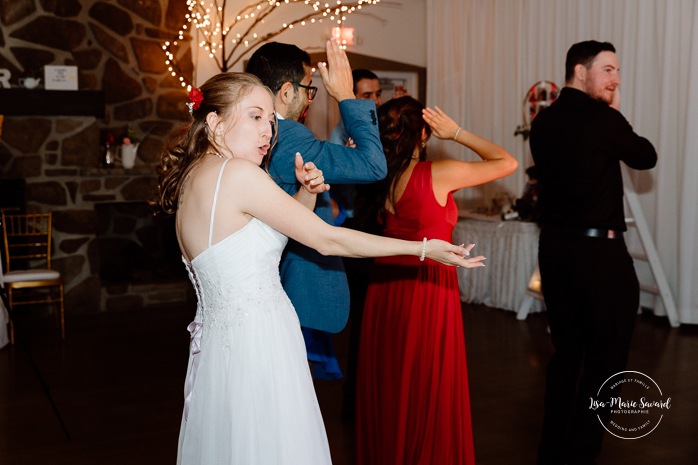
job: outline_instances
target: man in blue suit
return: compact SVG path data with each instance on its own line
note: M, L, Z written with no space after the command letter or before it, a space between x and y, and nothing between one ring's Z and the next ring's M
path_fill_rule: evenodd
M317 90L312 84L310 55L293 45L271 42L260 47L249 60L246 71L259 77L275 96L275 109L278 118L279 139L271 154L269 172L279 186L292 195L300 188L295 178L295 155L298 151L305 161L311 161L322 170L326 184L356 184L377 182L387 175L387 167L380 140L374 101L355 99L351 69L346 54L334 40L327 41L327 64L321 62L318 66L326 91L339 102L339 108L346 130L354 141L356 147L348 147L318 140L307 127L300 123ZM349 289L341 257L323 256L314 250L290 240L284 252L280 267L281 281L300 318L301 326L336 333L345 326L349 312ZM325 192L317 196L314 212L329 224L333 224L333 213L329 193Z

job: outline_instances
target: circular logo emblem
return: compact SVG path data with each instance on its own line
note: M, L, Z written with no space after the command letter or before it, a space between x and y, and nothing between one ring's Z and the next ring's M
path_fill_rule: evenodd
M638 439L651 433L660 423L664 415L671 407L671 397L666 397L653 379L643 373L635 371L622 371L608 378L599 389L596 396L590 399L590 409L598 412L597 417L602 425L610 434L623 439ZM603 412L605 417L610 414L610 418L607 423L600 417Z

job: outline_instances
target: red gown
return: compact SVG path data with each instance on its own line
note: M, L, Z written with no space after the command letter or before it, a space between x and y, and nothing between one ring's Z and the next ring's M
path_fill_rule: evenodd
M358 360L356 419L357 465L454 465L475 463L463 325L456 269L428 259L420 263L418 256L376 258L365 302ZM438 204L432 189L430 161L416 164L403 195L397 204L395 214L388 214L383 235L402 239L420 241L425 237L442 239L450 242L458 216L456 205L450 193L445 207Z

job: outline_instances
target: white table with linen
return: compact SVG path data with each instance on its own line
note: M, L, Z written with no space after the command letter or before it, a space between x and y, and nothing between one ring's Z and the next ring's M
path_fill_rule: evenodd
M514 220L504 221L498 216L490 216L466 211L461 213L453 234L453 244L476 244L471 254L486 256L485 267L472 269L458 268L458 277L461 301L471 303L482 304L492 307L513 311L517 311L526 295L526 290L532 274L536 268L537 262L539 228L536 223ZM544 305L537 299L529 312L540 312Z

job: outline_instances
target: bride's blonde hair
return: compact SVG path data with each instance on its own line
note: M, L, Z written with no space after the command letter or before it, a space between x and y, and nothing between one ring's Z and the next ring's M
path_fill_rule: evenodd
M214 112L223 120L229 118L241 101L252 92L255 87L261 87L267 90L273 99L271 91L253 74L228 72L216 75L207 80L199 89L204 97L199 106L191 111L192 121L187 125L177 129L171 133L156 170L158 177L158 198L151 202L159 214L172 215L177 211L179 195L187 175L199 160L208 153L219 151L206 120L207 114ZM274 126L271 144L273 148L276 139L277 131ZM269 161L267 156L263 163Z

